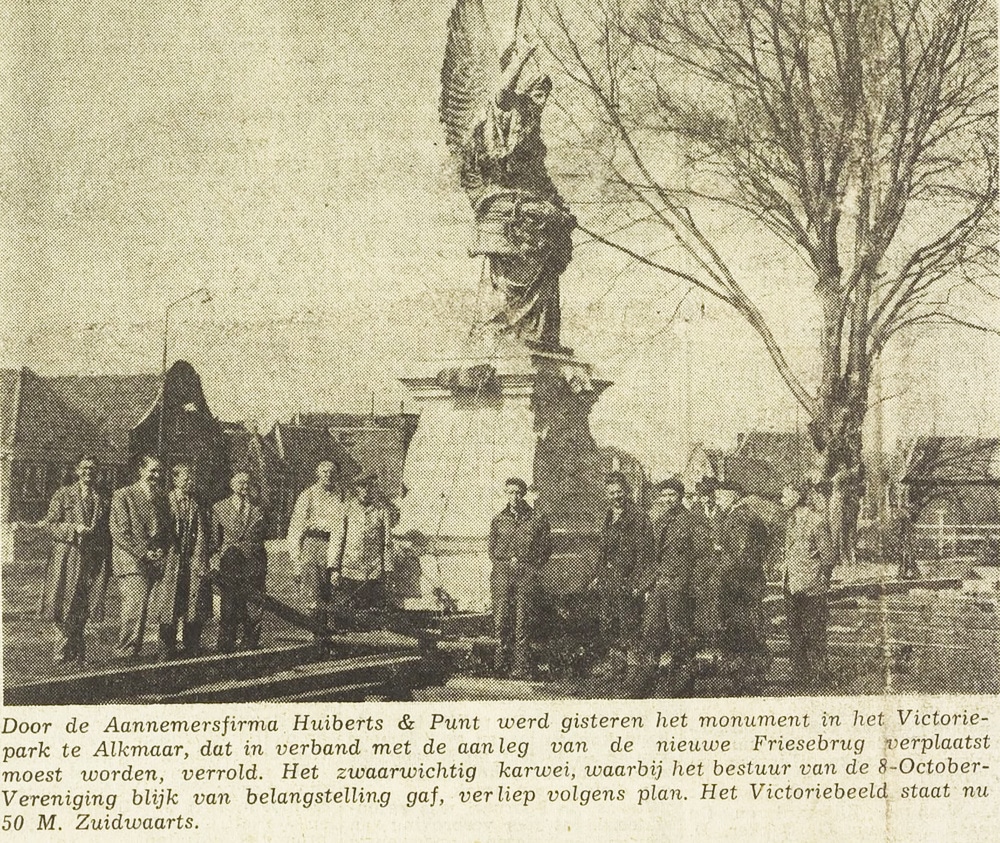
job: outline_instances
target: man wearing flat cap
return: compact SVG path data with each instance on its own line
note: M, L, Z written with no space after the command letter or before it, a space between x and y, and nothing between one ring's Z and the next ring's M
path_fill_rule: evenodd
M387 600L386 579L392 564L390 546L392 525L388 508L379 501L375 488L376 478L374 474L362 474L353 482L354 496L345 502L344 530L340 546L330 546L329 569L331 589L340 611L356 621L366 612L385 610Z
M671 663L668 675L668 694L673 697L690 696L693 690L692 654L691 593L692 576L698 553L692 516L683 504L684 486L678 477L663 480L654 486L657 513L653 523L654 549L652 561L639 583L639 591L647 595L641 623L637 664L634 670L630 670L629 695L637 697L648 697L656 690L661 653L668 648L671 653Z
M743 489L736 483L724 481L717 486L716 496L721 512L721 521L718 540L719 544L720 585L719 598L721 629L720 644L732 662L735 694L752 693L759 690L769 659L764 640L762 610L766 587L764 564L769 542L767 526L745 501Z
M497 643L494 665L499 675L522 679L530 675L529 651L539 586L540 570L549 559L551 552L551 530L547 517L526 503L527 484L522 478L512 477L505 481L504 489L509 503L492 519L488 547L491 564L491 588L494 631Z

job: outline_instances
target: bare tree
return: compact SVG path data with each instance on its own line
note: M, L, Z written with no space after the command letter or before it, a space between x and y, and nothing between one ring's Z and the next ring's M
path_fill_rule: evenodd
M828 477L861 466L861 429L868 407L871 369L891 338L917 325L950 324L997 332L955 306L957 286L988 288L996 283L997 115L995 7L989 0L551 0L541 30L553 56L584 96L591 120L581 134L602 156L623 203L638 204L661 228L666 242L679 244L693 260L694 271L680 271L622 244L614 232L587 231L598 240L625 251L635 260L682 279L734 308L758 333L789 390L809 414L811 432ZM822 379L814 393L790 366L768 322L720 251L687 209L691 194L726 206L773 233L802 261L802 276L769 279L771 284L807 286L822 305L823 322L818 351ZM664 138L679 142L702 177L693 185L663 160Z

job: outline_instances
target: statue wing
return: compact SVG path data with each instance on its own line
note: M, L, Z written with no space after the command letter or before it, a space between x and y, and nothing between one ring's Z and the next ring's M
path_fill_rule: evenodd
M495 93L499 72L499 58L497 48L488 25L482 0L456 0L448 22L448 33L441 75L442 88L439 106L439 117L445 128L446 142L453 154L459 155L485 105Z

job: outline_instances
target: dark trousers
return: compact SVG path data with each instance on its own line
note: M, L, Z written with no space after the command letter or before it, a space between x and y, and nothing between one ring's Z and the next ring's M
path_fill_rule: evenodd
M238 588L222 590L220 604L218 647L219 652L232 652L237 649L255 649L260 642L263 611L260 606L248 601L243 590L248 587L260 590L265 586L261 577L260 581L243 579L236 580Z
M827 634L828 608L826 595L791 594L786 588L785 595L787 626L790 643L790 659L795 683L804 685L815 684L824 678L827 666Z
M182 647L185 653L196 656L200 649L200 642L203 629L203 622L183 620L182 625ZM162 654L169 657L177 655L176 636L176 623L161 624L159 632Z
M653 694L658 684L660 658L663 651L669 650L671 654L671 666L667 677L668 683L667 693L672 697L688 697L693 691L693 631L692 624L693 602L690 594L669 580L658 579L649 593L643 613L639 642L638 661L627 684L628 695L638 698L647 697Z
M719 598L722 648L739 656L752 657L767 653L762 638L762 605L765 588L763 573L736 569L732 569L722 573Z
M491 574L491 589L495 636L498 642L495 658L495 669L501 673L512 672L516 674L526 673L529 668L529 650L537 598L537 571L527 565L504 562L494 562Z
M631 589L619 580L609 580L598 583L598 592L600 600L600 626L602 655L606 655L612 649L626 650L635 639L641 614L638 598L631 593Z
M55 625L60 634L60 639L56 646L56 660L61 661L83 661L85 656L85 627L89 611L90 584L86 578L81 574L65 612L62 618Z
M372 612L384 612L387 606L387 591L383 579L358 580L333 576L333 581L337 584L331 584L331 575L329 570L321 582L314 617L323 625L340 629L361 628L373 628Z

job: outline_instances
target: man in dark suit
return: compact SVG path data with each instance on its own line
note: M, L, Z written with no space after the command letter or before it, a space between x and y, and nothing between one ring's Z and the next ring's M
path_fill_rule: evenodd
M718 483L714 477L705 477L696 483L696 500L690 510L692 520L697 556L692 580L693 624L695 636L702 645L714 649L717 645L720 624L719 615L719 533L721 525L721 511L716 502L715 493Z
M250 500L250 478L246 472L237 472L231 479L230 486L233 494L213 506L211 517L211 542L212 550L211 567L228 580L231 587L224 589L221 600L218 645L219 652L231 652L236 649L238 638L241 649L253 649L260 645L262 608L246 600L245 589L263 591L265 587L267 566L262 509Z
M551 552L551 533L548 519L525 502L527 484L521 478L510 478L504 484L509 503L492 520L489 541L489 555L492 563L491 582L495 636L499 640L494 662L497 673L515 678L526 678L530 673L529 656L530 639L538 595L540 570L548 560Z
M84 661L85 655L84 631L92 600L102 600L109 573L110 538L108 530L109 500L94 488L98 461L91 455L82 455L75 468L77 482L60 488L52 498L47 515L39 524L54 538L54 545L42 596L41 617L54 623L59 633L54 654L55 662Z
M597 571L590 587L598 594L601 638L600 649L605 662L598 670L603 674L620 676L626 665L628 649L634 647L641 610L641 600L638 579L647 568L653 546L652 526L648 514L633 501L628 480L619 472L611 472L606 479L606 488L609 504L600 532Z
M157 457L144 456L140 470L140 477L137 482L114 492L111 503L110 522L113 571L118 581L121 598L121 630L118 643L118 655L125 658L138 656L143 643L151 590L163 576L173 543L172 521L168 499L162 485L163 465Z
M633 680L627 683L630 694L637 697L649 696L655 689L661 653L665 649L670 648L669 695L673 697L689 696L693 690L692 578L696 561L701 551L697 546L692 516L683 504L684 484L677 478L669 478L653 487L657 498L657 516L653 523L654 549L652 561L639 580L638 591L646 596L639 639L638 658Z

